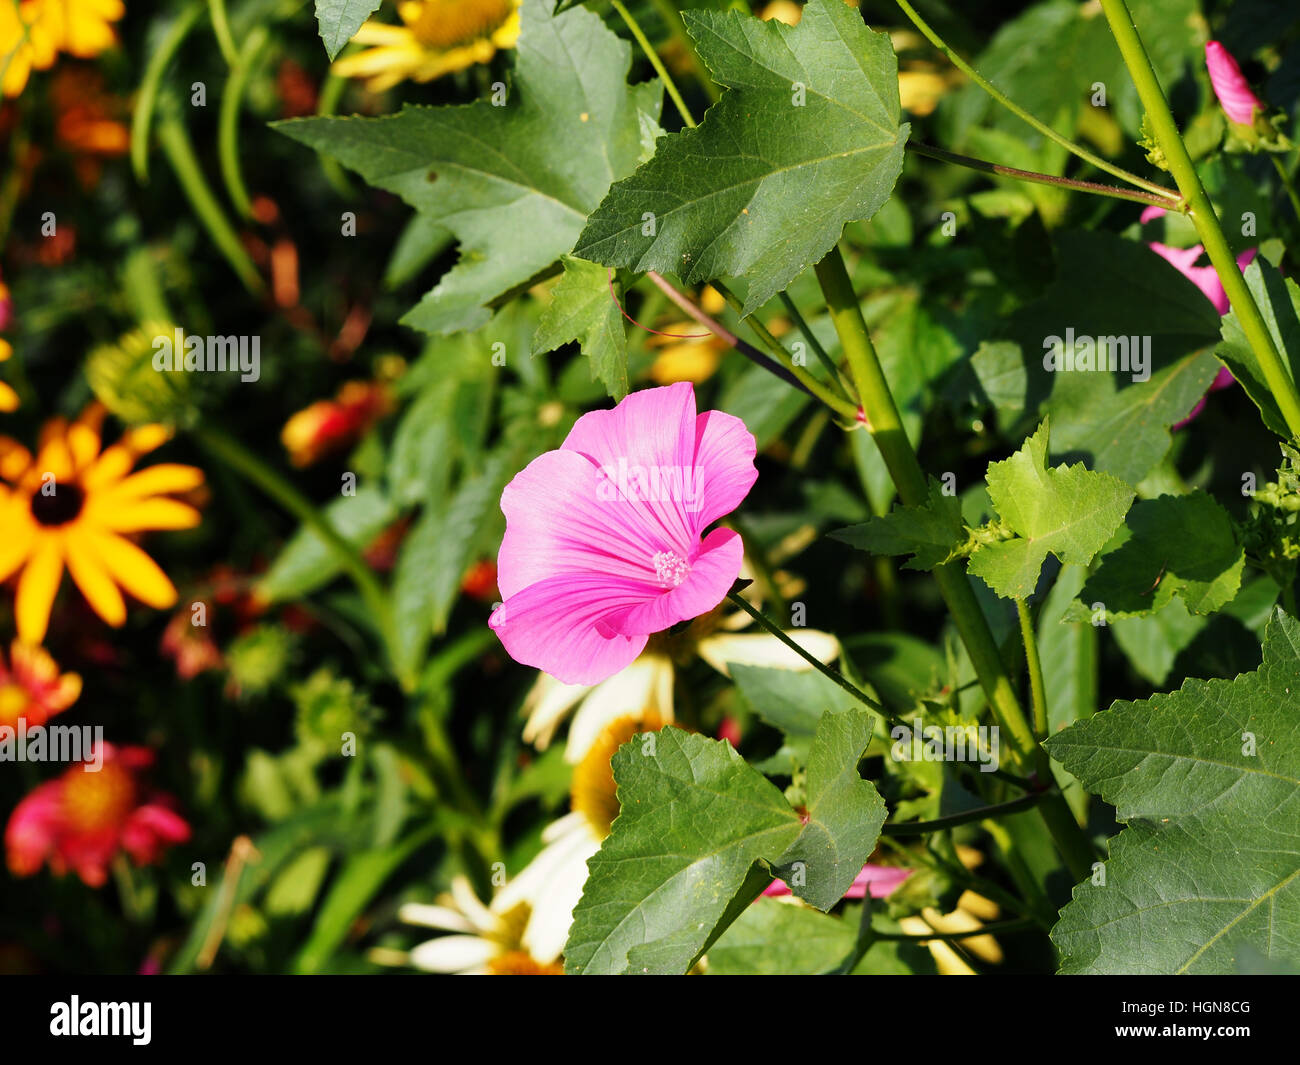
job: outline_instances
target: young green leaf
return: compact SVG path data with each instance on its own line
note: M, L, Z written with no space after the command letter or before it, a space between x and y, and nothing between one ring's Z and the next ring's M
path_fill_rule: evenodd
M1293 280L1284 277L1268 263L1257 257L1244 271L1245 279L1281 354L1284 366L1293 380L1300 380L1300 289ZM1228 367L1260 410L1265 424L1286 441L1291 435L1248 339L1240 326L1236 313L1232 311L1222 321L1222 343L1215 352Z
M1262 666L1233 680L1187 680L1177 692L1137 702L1124 702L1047 740L1047 750L1088 788L1116 807L1116 817L1127 825L1113 840L1104 870L1076 888L1051 935L1061 954L1062 973L1228 973L1249 947L1269 958L1294 959L1300 954L1300 735L1300 622L1279 612L1266 628Z
M874 848L887 813L885 804L872 783L860 778L856 764L871 740L874 717L863 710L823 714L809 755L806 786L806 821L797 839L775 864L775 872L789 883L794 894L825 912L843 897Z
M310 118L277 123L276 129L348 166L372 184L392 192L453 233L460 243L461 260L402 321L427 332L446 333L475 328L490 318L489 304L544 271L571 249L588 216L614 180L630 172L643 154L643 122L656 125L663 91L658 82L628 87L631 47L606 28L598 15L578 8L552 18L553 0L524 0L514 80L507 99L444 107L405 106L399 114L377 118Z
M945 495L939 482L931 478L929 499L922 507L897 506L890 514L832 532L832 537L873 554L892 555L911 554L911 558L904 564L904 569L929 570L958 556L962 547L968 539L959 501L955 496Z
M357 32L367 19L380 6L380 0L315 0L315 10L319 34L330 59L335 59L339 52Z
M971 556L970 571L984 580L1000 597L1022 599L1032 594L1049 551L1065 564L1087 565L1118 528L1134 497L1135 490L1114 476L1086 469L1082 464L1050 468L1046 465L1049 443L1049 424L1046 420L1018 452L1006 460L989 465L987 477L988 493L1006 531L1015 534L1014 538L981 545Z
M796 28L742 14L687 11L683 17L713 80L729 88L700 125L662 140L653 159L612 187L583 232L574 253L607 265L674 273L690 284L725 276L744 276L748 283L742 314L749 315L830 251L848 221L869 218L887 200L900 173L908 126L900 123L897 63L887 35L868 30L860 13L837 0L810 0Z
M1245 558L1228 512L1203 491L1183 496L1164 496L1136 503L1126 519L1124 543L1103 556L1097 572L1085 583L1079 599L1067 614L1068 620L1088 620L1096 603L1103 604L1108 616L1129 617L1159 612L1176 594L1192 613L1209 614L1234 598L1240 587Z
M626 330L622 314L611 290L610 269L566 255L562 259L565 274L552 292L552 302L543 313L532 346L532 355L543 354L571 341L577 341L591 363L592 378L603 383L610 396L619 402L627 395L628 386Z

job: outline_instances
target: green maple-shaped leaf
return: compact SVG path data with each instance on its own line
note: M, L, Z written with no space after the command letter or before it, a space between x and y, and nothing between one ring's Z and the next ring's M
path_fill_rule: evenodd
M860 13L837 0L810 0L797 27L736 13L687 12L683 18L713 79L728 89L699 126L664 139L651 160L612 187L583 232L574 253L607 265L671 272L691 284L725 276L744 276L749 284L742 314L750 314L831 249L848 221L870 218L887 200L900 173L908 126L900 123L897 63L887 35L868 30Z
M600 380L614 400L622 400L628 393L626 330L622 314L612 292L608 268L566 255L562 259L565 274L552 292L552 302L543 313L532 346L532 355L542 354L571 341L579 341L583 353L590 359L593 379Z
M890 514L838 530L830 534L834 538L874 554L891 555L912 554L912 558L905 563L905 568L927 571L956 557L968 538L959 501L955 496L945 495L939 482L931 479L928 502L918 507L897 506Z
M1079 599L1067 613L1066 620L1087 620L1093 613L1093 604L1103 603L1108 616L1121 617L1144 615L1161 610L1176 594L1193 613L1209 614L1233 599L1239 589L1246 560L1227 511L1203 491L1183 496L1164 496L1136 503L1125 520L1125 541L1104 556L1096 573L1085 583Z
M806 826L778 789L725 743L671 728L631 739L612 759L621 810L599 852L588 861L589 874L565 947L566 968L570 973L684 972L766 886L778 865L790 879L792 891L825 910L843 896L874 847L884 815L884 805L871 783L858 779L856 766L871 736L871 716L864 710L825 715L813 743L809 776L810 811Z
M308 118L275 124L281 132L340 161L371 183L394 193L455 235L460 244L461 259L402 321L429 332L444 333L476 328L488 320L490 303L538 275L571 249L590 213L615 179L629 173L644 154L647 132L656 128L662 91L657 81L630 88L626 81L631 59L631 47L606 28L598 15L580 8L552 17L553 0L524 0L514 82L504 107L483 100L466 106L432 107L408 106L395 115L378 118Z
M987 476L988 495L1000 518L1003 529L1015 537L980 546L971 556L970 571L984 580L1000 597L1026 599L1034 590L1048 552L1065 564L1086 565L1103 548L1123 520L1136 493L1130 486L1112 475L1086 469L1083 465L1048 467L1049 427L1046 420L1018 452L1006 460L990 464Z
M1261 668L1230 680L1187 680L1177 692L1138 702L1124 702L1047 740L1047 750L1088 788L1116 807L1116 817L1127 826L1112 840L1103 883L1098 876L1077 887L1052 934L1064 973L1222 973L1235 971L1238 958L1254 953L1293 965L1300 957L1300 622L1279 612L1266 628Z
M315 9L319 34L331 61L357 32L365 21L379 6L380 0L316 0Z

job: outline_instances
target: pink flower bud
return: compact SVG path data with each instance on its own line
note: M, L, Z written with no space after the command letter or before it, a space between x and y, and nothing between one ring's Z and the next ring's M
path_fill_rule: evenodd
M1210 40L1206 46L1206 62L1212 86L1222 108L1231 121L1245 125L1252 125L1254 109L1264 110L1263 104L1252 92L1235 59L1218 41Z

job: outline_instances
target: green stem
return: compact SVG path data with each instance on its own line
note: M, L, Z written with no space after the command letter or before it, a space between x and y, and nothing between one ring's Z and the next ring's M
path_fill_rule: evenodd
M687 127L695 129L696 123L670 74L638 23L620 0L611 0L612 5L619 14L655 70Z
M264 27L258 26L248 34L242 51L231 65L231 71L222 97L219 117L218 148L221 171L232 203L241 216L248 218L252 216L252 206L241 172L238 148L238 132L240 107L251 70L268 37Z
M1300 196L1297 192L1295 185L1279 155L1270 153L1274 165L1277 170L1285 190L1292 205L1298 221L1300 221Z
M910 506L924 506L929 494L928 484L905 429L870 336L840 251L836 246L815 268L862 403L866 426L881 452L903 503ZM991 712L1001 732L1007 736L1013 764L1020 772L1032 771L1040 782L1051 782L1050 762L1036 743L990 629L960 562L953 562L935 568L935 578L989 702ZM1039 807L1073 875L1082 880L1091 868L1092 850L1060 795L1050 797Z
M209 0L213 27L220 49L229 67L235 67L238 61L238 52L230 28L226 7L225 0Z
M755 314L743 319L768 350L813 393L846 418L857 418L857 406L849 397L836 372L831 378L832 389L828 389L815 377L805 369L795 364L792 356ZM744 308L741 302L724 283L716 279L710 283L724 298L732 309L739 315ZM839 403L830 403L829 398L833 394Z
M264 291L264 282L234 229L226 218L201 171L187 132L179 117L168 113L158 124L159 141L190 203L214 242L250 294L260 298Z
M1153 133L1177 185L1189 207L1189 214L1245 335L1249 341L1293 439L1300 440L1300 395L1274 342L1273 337L1237 264L1214 210L1197 173L1124 0L1101 0L1101 5L1143 105Z
M1037 805L1049 793L1038 790L1006 802L984 806L927 821L895 823L886 823L881 830L883 836L904 837L922 835L993 817L1020 811Z
M906 0L896 0L899 6L921 33L957 67L997 102L1049 139L1100 170L1160 197L1162 205L1176 209L1178 198L1165 189L1107 161L1065 137L1008 98L949 47L921 17Z
M735 592L728 592L727 599L748 614L763 628L821 673L864 705L887 718L893 718L892 713L880 703L869 696L836 670L823 663L789 637L780 626L774 623Z
M394 665L398 660L391 650L395 647L395 630L391 604L387 593L355 547L346 541L323 514L285 478L249 448L222 431L207 424L194 431L199 443L215 457L239 473L314 532L353 581L375 623L377 629ZM414 677L399 677L404 690L414 689Z
M655 271L648 271L646 277L678 307L690 317L708 329L729 345L766 369L818 399L847 419L856 418L856 407L841 398L801 367L795 366L788 353L777 342L773 351L780 363L775 363L731 332L693 303ZM714 281L714 288L723 289Z
M680 12L671 0L652 0L654 6L674 37L687 55L692 61L697 80L712 101L716 102L721 96L720 90L707 73L698 57L694 44L686 30Z
M1045 738L1049 731L1049 724L1042 667L1034 627L1027 604L1022 599L1015 602L1026 655L1027 670L1029 675L1035 732L1040 739Z
M139 182L148 183L148 153L149 133L163 72L204 10L203 5L196 2L176 17L147 63L134 106L130 139L130 152L133 169Z
M1061 177L1010 167L963 155L915 141L908 141L906 149L921 156L966 167L981 172L1009 177L1027 182L1041 184L1135 202L1155 205L1170 209L1178 209L1180 205L1173 190L1166 190L1166 194L1162 195L1105 184Z
M787 292L781 292L780 298L791 318L828 373L829 378L848 399L848 394L845 388L838 368L815 335L792 299Z

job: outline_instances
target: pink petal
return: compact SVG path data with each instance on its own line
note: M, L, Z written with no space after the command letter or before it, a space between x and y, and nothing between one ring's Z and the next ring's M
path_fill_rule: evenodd
M1141 212L1140 219L1140 224L1144 225L1156 218L1163 216L1167 210L1153 204L1148 206Z
M698 508L693 514L692 528L695 535L719 518L731 512L744 500L758 477L753 463L756 453L756 441L741 419L716 410L702 413L696 418L695 468L701 471L702 490Z
M1235 59L1219 42L1213 40L1206 43L1206 64L1213 89L1225 114L1234 122L1245 125L1252 125L1254 109L1264 110L1263 105L1250 89Z
M488 622L514 660L541 669L565 683L591 685L608 678L632 662L646 645L648 635L627 636L614 632L602 621L611 611L637 604L664 591L646 584L613 578L606 574L564 574L534 583L512 596L493 612Z
M696 407L693 387L688 381L630 394L613 409L591 412L579 418L560 449L585 455L618 484L619 472L666 481L674 477L689 483L695 463L696 435ZM657 496L693 494L693 484L682 483L680 492L654 492L655 498L635 500L640 510L646 511L674 546L688 547L701 527L691 522L684 499L662 499Z
M610 614L605 620L611 630L626 636L647 635L664 630L681 621L700 616L716 607L724 598L739 574L743 559L743 543L735 530L715 529L704 540L693 557L689 558L689 573L681 584L644 602Z
M866 864L859 873L843 898L862 899L869 890L872 898L886 898L912 874L912 869ZM790 888L781 879L775 879L762 893L767 896L785 896L791 894Z
M637 499L609 498L611 492L602 490L601 474L589 458L575 452L562 450L542 454L512 480L503 493L501 505L508 522L498 559L498 588L507 601L530 585L564 574L588 574L644 581L656 581L655 556L667 550L685 558L694 540L681 529L682 540L670 540L653 511Z

